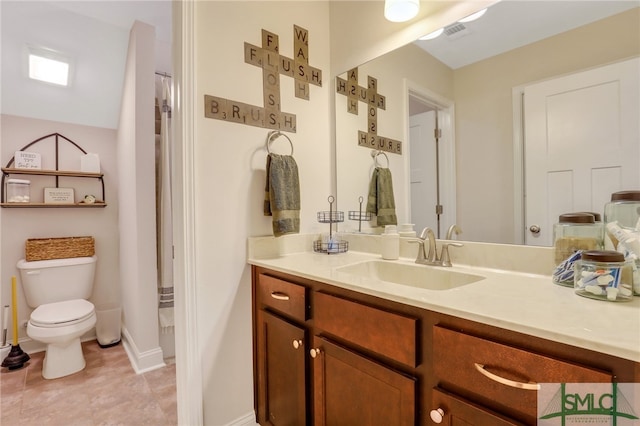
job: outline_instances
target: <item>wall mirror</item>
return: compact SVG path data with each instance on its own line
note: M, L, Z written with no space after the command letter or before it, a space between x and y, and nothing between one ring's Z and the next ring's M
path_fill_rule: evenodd
M637 1L516 1L504 0L491 6L479 20L466 23L453 23L436 39L411 43L358 66L358 85L366 89L368 76L377 78L377 93L385 97L385 108L376 110L377 136L402 141L402 155L391 153L373 159L370 148L358 146L358 131L367 131L368 122L367 105L358 101L358 115L348 112L348 98L340 93L335 94L337 199L340 210L359 211L359 196L366 200L372 172L377 162L391 169L398 223L414 223L418 233L425 225L437 230L443 239L450 224L456 223L463 229L459 239L494 243L550 245L549 240L527 241L529 225L525 220L523 194L521 122L517 112L522 98L520 94L528 85L623 61L640 56L640 13ZM606 200L597 197L583 200L575 198L562 207L571 211L600 211ZM380 232L374 220L362 225L362 232ZM340 230L357 232L359 223L346 221ZM436 145L433 126L436 122L441 131ZM553 225L548 221L540 225L546 235ZM436 216L436 205L441 205L442 213ZM637 90L631 103L638 104ZM347 79L346 71L337 77ZM614 184L605 190L618 190Z

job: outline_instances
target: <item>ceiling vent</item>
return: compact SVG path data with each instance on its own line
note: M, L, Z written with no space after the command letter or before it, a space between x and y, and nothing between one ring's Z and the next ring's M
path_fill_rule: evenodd
M445 27L444 33L448 38L452 40L460 38L470 34L470 32L467 28L463 23L458 22Z

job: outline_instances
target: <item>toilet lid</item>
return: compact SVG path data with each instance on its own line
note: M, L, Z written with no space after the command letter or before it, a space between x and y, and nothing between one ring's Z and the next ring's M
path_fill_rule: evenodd
M88 301L83 299L70 300L46 304L41 305L34 310L31 315L30 320L34 325L49 326L62 325L66 323L79 321L91 316L94 312L94 305Z

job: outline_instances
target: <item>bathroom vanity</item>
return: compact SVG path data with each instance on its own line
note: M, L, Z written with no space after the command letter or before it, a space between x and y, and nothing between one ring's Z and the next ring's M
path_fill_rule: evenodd
M332 257L305 250L304 235L285 241L281 239L250 239L249 262L252 266L255 410L259 424L311 424L406 425L466 422L470 424L535 424L537 416L537 391L539 383L577 383L640 382L640 298L624 304L596 301L576 296L571 289L552 284L550 276L518 271L463 265L464 254L454 259L453 276L461 274L478 278L455 281L445 271L438 279L451 281L449 288L427 283L422 287L397 273L386 279L355 265L384 263L377 254L353 251ZM416 266L408 256L390 264L411 268ZM530 254L546 260L546 249L535 248ZM413 247L406 244L403 254L410 254ZM486 252L486 244L477 252ZM426 271L435 267L421 266Z

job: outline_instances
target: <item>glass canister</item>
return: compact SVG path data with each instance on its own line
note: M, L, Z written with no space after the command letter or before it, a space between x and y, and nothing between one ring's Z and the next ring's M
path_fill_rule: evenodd
M582 251L581 259L575 262L574 292L581 296L601 300L619 302L633 300L632 284L633 262L625 259L623 254L614 251L598 250Z
M557 284L564 285L570 287L574 287L574 262L580 258L580 252L590 250L599 250L603 248L603 226L601 222L596 222L594 214L581 212L579 213L568 213L560 215L558 222L554 226L553 232L554 240L555 260L556 268L553 274L553 282Z
M640 296L640 190L629 190L613 193L611 196L611 201L605 205L604 220L605 218L605 249L610 250L615 250L624 254L626 259L635 261L633 287L635 294Z
M636 190L631 190L627 191L622 191L611 194L611 201L605 205L604 216L605 224L617 222L617 225L624 229L636 231L640 232L640 191ZM613 239L609 232L606 237L605 246L608 249L616 249L616 242L614 237Z
M6 184L7 186L7 202L12 203L26 203L30 202L30 181L21 179L8 179Z

